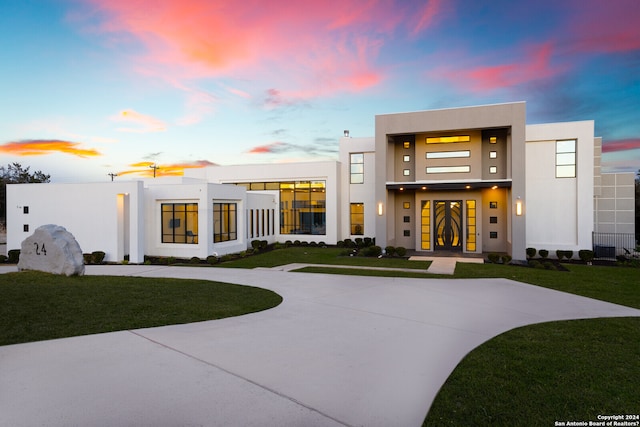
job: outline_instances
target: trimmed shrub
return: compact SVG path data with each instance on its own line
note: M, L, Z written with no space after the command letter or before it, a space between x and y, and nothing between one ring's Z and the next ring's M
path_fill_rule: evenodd
M501 257L503 264L507 265L511 262L512 258L510 255L504 255Z
M545 249L540 249L539 251L539 255L544 259L548 258L549 251Z
M260 249L267 249L269 244L267 240L261 240L260 243Z
M286 242L285 240L285 247L289 247L293 245L292 241L291 240L287 240Z
M175 263L176 262L176 258L172 256L167 258L167 264L170 265Z
M8 263L15 264L17 264L19 260L20 253L20 249L13 249L8 251Z
M189 263L192 264L200 264L201 261L199 257L193 256L195 257L191 257Z
M8 258L8 257L2 254L0 254L0 263L4 263L7 262Z
M251 243L251 247L255 250L259 250L261 246L261 242L258 240L252 240Z
M584 262L588 263L592 261L594 257L594 252L591 250L580 250L578 254L580 259Z
M528 258L534 258L536 254L537 251L536 248L529 247L531 248L526 248L526 254Z
M388 256L394 256L396 252L396 248L393 246L388 246L386 247L385 248L385 252L387 255Z
M325 247L327 246L325 242L319 242L318 245L320 247Z
M362 248L364 246L364 242L363 238L357 237L359 238L355 238L355 244L358 248Z
M95 251L91 253L91 262L95 264L101 264L103 261L106 255L105 252L101 251Z
M556 270L556 268L554 264L550 261L545 261L543 264L544 268L548 270Z
M373 239L369 237L364 237L364 245L367 247L374 245Z
M539 261L535 260L530 260L528 263L529 266L535 268L537 268L541 263Z
M305 241L302 241L300 245L302 247L307 247L309 246L309 242Z
M83 253L83 258L85 266L86 265L88 265L92 263L92 255L89 253Z
M299 240L294 240L293 245L294 246L299 247L301 245L301 241Z
M207 257L206 260L208 264L213 265L217 263L218 263L218 257L214 255L211 255Z
M378 246L370 246L365 248L360 252L364 253L364 256L371 257L377 257L381 255L382 253L382 248Z
M496 253L489 253L488 256L488 260L492 263L497 264L500 258L500 255Z
M562 259L565 255L565 251L563 250L556 250L555 252L558 260L562 260Z
M406 254L406 248L399 246L401 247L396 247L396 254L401 257L404 257Z
M565 250L564 253L564 255L567 259L568 260L572 259L573 255L573 250Z
M337 242L336 245L338 248L342 248L346 246L345 245L344 241L341 240Z
M318 245L318 243L314 241L310 242L309 241L309 246L312 247L317 247Z
M347 238L348 239L344 239L344 246L348 248L356 247L355 246L355 244L351 239Z

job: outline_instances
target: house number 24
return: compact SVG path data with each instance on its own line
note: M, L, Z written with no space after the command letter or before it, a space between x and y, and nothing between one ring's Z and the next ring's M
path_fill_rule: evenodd
M35 251L36 255L42 255L46 256L47 254L47 253L44 242L41 246L38 243L34 242L35 247Z

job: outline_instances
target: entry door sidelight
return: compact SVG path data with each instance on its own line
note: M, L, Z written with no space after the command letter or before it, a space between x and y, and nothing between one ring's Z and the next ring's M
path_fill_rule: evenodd
M435 235L435 250L462 250L462 201L449 201L435 201L435 208L434 233Z

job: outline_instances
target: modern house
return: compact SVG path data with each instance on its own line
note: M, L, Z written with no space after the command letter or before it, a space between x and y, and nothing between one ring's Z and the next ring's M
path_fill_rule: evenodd
M455 252L474 254L501 252L525 260L525 248L578 250L593 248L593 232L634 234L634 174L602 174L600 170L601 139L594 136L594 121L525 125L525 102L381 115L375 117L375 137L361 138L341 137L338 161L274 164L221 166L185 171L185 177L95 184L24 184L7 186L8 208L8 249L15 249L39 225L50 223L62 225L75 235L84 251L105 250L108 262L121 260L128 254L131 262L141 262L144 255L186 257L239 252L250 246L252 240L323 242L330 245L347 238L372 237L378 246L400 246L424 253Z

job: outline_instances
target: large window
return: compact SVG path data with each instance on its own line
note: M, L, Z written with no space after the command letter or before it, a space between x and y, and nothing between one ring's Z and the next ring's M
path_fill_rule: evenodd
M237 240L237 203L214 203L213 206L214 236L214 242L223 242L233 240Z
M430 244L431 240L430 207L430 201L422 201L421 216L421 250L430 250L431 248Z
M364 203L350 203L350 213L351 235L364 235Z
M476 252L476 200L467 200L466 203L467 226L466 247L467 252Z
M556 178L569 178L576 177L576 140L563 140L561 141L556 141Z
M280 234L299 234L322 235L326 234L326 204L325 181L299 181L295 182L280 182Z
M362 184L364 181L364 153L350 153L350 184Z
M198 203L164 203L161 205L162 239L162 243L177 243L198 244Z

